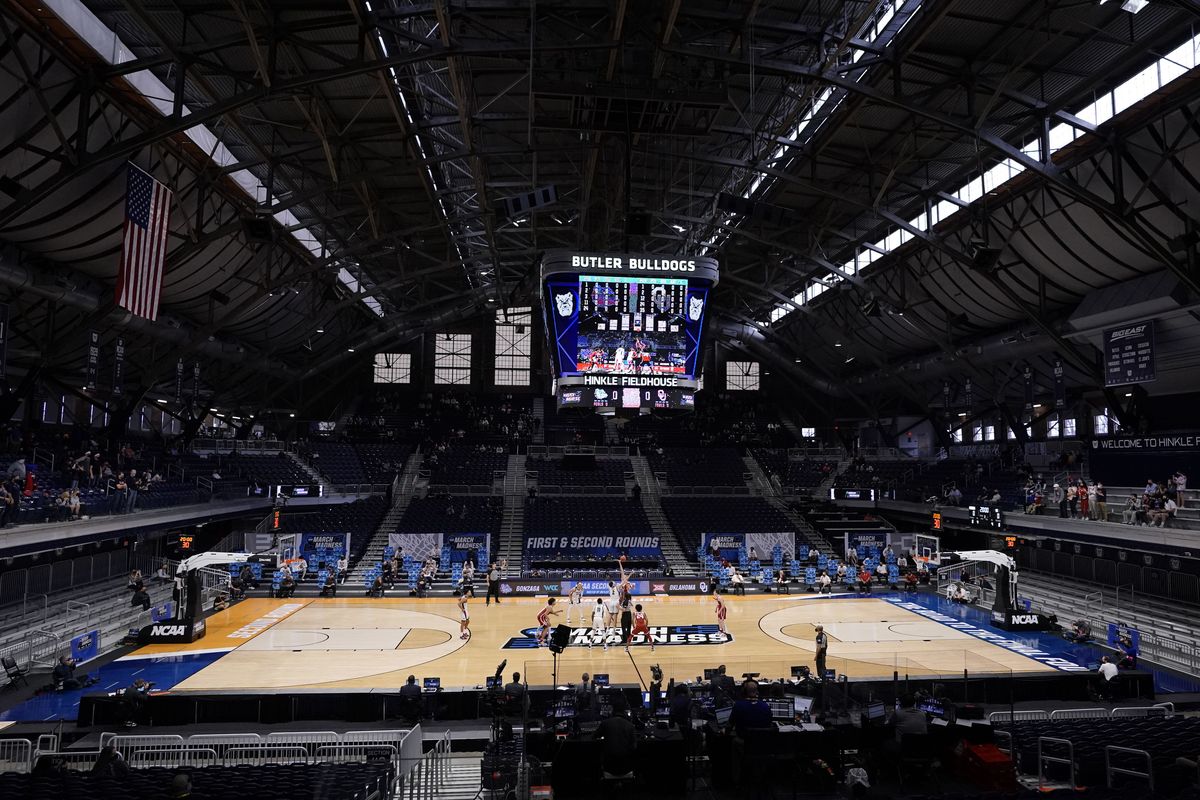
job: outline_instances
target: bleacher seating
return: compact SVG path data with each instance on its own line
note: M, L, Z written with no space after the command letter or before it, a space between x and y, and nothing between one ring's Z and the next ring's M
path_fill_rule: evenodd
M544 436L546 445L588 444L592 445L601 444L604 438L604 420L589 410L578 410L574 409L560 410L547 405L545 412Z
M1168 796L1180 788L1179 777L1193 777L1176 771L1174 760L1181 756L1193 759L1200 750L1200 718L1174 716L1170 717L1134 717L1082 719L1033 720L997 725L998 729L1010 732L1013 738L1014 758L1021 773L1038 774L1038 737L1053 737L1072 742L1075 767L1075 783L1080 786L1105 785L1105 747L1109 745L1133 748L1150 753L1158 796ZM1061 781L1067 777L1067 765L1049 764L1045 770L1051 778ZM1122 765L1144 768L1145 758L1130 761L1126 756ZM1065 747L1055 752L1065 754Z
M683 542L686 551L693 553L697 551L702 533L734 533L777 532L793 530L793 526L785 514L760 497L674 497L666 496L661 499L662 507L672 528Z
M311 453L309 463L334 484L344 483L349 484L365 482L366 476L353 445L347 443L317 440L309 445Z
M251 482L266 485L288 485L313 483L313 478L285 454L281 453L277 455L228 455L219 457L219 461L222 477L228 479L237 476Z
M632 470L632 463L627 459L595 459L592 468L577 469L565 467L563 459L531 459L527 461L527 469L538 473L538 486L597 487L624 487L624 475Z
M355 447L366 481L370 483L379 484L391 483L395 476L403 471L406 462L414 449L409 445L393 443L358 443Z
M746 470L739 449L731 447L698 448L694 447L667 447L654 450L649 453L648 458L651 468L656 472L665 472L668 484L674 486L741 486L745 484L743 474Z
M198 798L222 798L253 797L263 800L363 800L386 788L393 765L369 763L274 764L259 766L152 767L129 770L119 777L69 769L58 771L48 769L46 774L0 773L0 796L30 800L50 800L128 797L147 798L181 797L173 792L172 783L175 775L182 771L190 775L194 796Z
M503 511L502 506L490 497L431 497L413 499L406 509L397 527L397 531L424 533L494 533L499 531Z
M361 556L372 534L378 527L386 510L386 500L381 496L374 496L353 502L323 507L315 512L305 513L298 510L289 510L282 515L279 533L322 532L347 532L351 534L350 559L352 563Z
M644 534L651 530L643 506L635 501L612 497L582 498L556 497L530 499L526 501L525 516L525 531L530 534L551 534L600 533L616 535L637 533Z
M499 446L458 443L439 448L427 454L424 464L430 470L430 484L475 485L492 485L494 472L507 470L507 449Z

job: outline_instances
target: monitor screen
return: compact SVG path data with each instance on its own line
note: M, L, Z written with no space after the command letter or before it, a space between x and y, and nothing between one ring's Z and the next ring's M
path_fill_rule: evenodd
M928 699L917 704L917 708L922 711L933 716L940 718L945 717L945 707L939 700Z
M723 726L728 724L733 710L731 706L715 710L715 718L718 725Z
M768 704L771 710L771 715L773 720L791 720L794 716L793 705L785 700L769 700Z
M423 686L427 689L435 689L440 688L440 678L436 677L427 677L423 679Z
M813 704L813 698L800 696L795 696L793 699L793 710L796 715L810 712Z
M605 673L596 673L593 678L593 683L597 686L609 686L609 674Z
M885 718L885 705L881 702L875 702L867 704L865 711L866 718L869 720L879 720Z
M688 303L688 280L677 278L585 275L579 275L578 286L580 307L576 332L576 357L575 372L597 374L678 375L686 372L689 350L685 313Z
M494 676L488 676L486 680L486 686L488 689L501 688L502 686L502 679L498 677Z
M703 671L703 679L711 681L718 673L717 669L713 668L705 668Z

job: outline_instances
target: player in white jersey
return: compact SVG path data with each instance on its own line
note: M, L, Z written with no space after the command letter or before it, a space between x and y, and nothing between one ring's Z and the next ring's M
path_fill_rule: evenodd
M460 613L460 639L465 640L469 639L470 635L469 627L470 623L469 613L467 605L467 595L464 591L459 597L457 602Z
M602 598L597 598L595 606L592 609L592 627L594 633L599 633L603 636L604 649L607 650L607 640L608 624L607 626L608 612ZM589 648L593 645L589 640Z
M607 615L606 626L611 627L617 625L618 615L618 609L619 589L614 581L609 581L608 596L604 604Z
M582 600L584 590L581 582L577 582L575 586L570 590L568 597L568 601L565 619L566 624L570 627L574 609L578 611L580 625L585 624L584 611Z

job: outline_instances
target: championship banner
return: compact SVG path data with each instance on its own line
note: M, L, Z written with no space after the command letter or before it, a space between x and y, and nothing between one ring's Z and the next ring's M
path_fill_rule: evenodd
M74 661L82 663L98 657L100 642L100 630L93 630L70 639L70 649L71 657Z
M969 377L965 379L964 386L964 403L965 409L969 415L973 409L973 385L971 380Z
M548 558L556 555L584 551L599 558L615 558L624 553L632 558L657 556L661 554L660 540L657 535L631 536L577 535L571 536L547 536L527 535L525 539L525 551L534 558Z
M87 389L94 391L97 387L100 345L99 344L99 333L94 330L89 331L89 341L86 364L86 375L85 384Z
M736 563L738 561L740 549L746 545L746 539L745 534L719 534L707 533L702 535L703 553L711 553L715 546L721 559Z
M1032 411L1034 404L1034 393L1033 372L1030 366L1026 364L1023 369L1024 391L1024 396L1025 400L1024 407L1026 411Z
M1056 358L1053 363L1054 390L1055 408L1060 410L1066 408L1066 394L1064 376L1064 370L1061 359Z
M200 379L201 369L200 364L198 361L194 363L192 375L193 379L193 397L198 401L200 394Z
M125 355L125 346L123 337L117 336L115 344L113 371L112 396L119 397L123 395L123 384L124 378L123 374Z
M6 378L6 356L9 322L9 308L8 304L0 303L0 382Z
M1156 379L1155 350L1155 323L1153 319L1120 328L1104 330L1105 387L1151 382Z
M951 391L950 382L947 380L943 380L942 390L943 400L943 409L948 413L950 409L951 401Z
M438 533L404 533L394 532L389 534L388 545L398 550L402 548L401 555L409 555L415 559L422 560L432 553L436 554L440 557L443 535Z
M175 397L175 401L178 406L182 406L183 398L183 387L184 365L183 358L177 359L176 372Z

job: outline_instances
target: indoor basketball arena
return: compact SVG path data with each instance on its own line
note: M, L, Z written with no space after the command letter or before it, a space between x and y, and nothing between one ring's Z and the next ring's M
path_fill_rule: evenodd
M0 15L0 797L33 800L128 798L311 800L570 800L592 798L1200 799L1200 503L1187 477L1200 475L1200 6L1193 0L290 0L4 0Z

